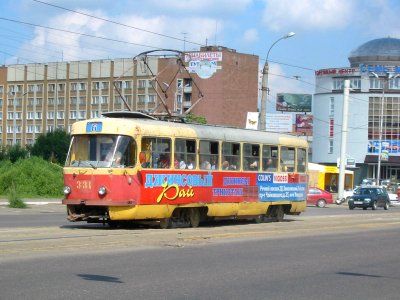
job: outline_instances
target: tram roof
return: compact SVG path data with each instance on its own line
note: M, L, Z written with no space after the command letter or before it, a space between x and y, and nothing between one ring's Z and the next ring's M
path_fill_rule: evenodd
M111 129L111 127L119 127L115 131L122 135L124 132L132 134L172 136L178 137L197 138L211 140L217 140L236 141L252 143L277 144L283 144L306 147L308 142L293 135L273 132L266 132L255 130L214 125L207 125L188 123L171 122L158 120L141 116L134 114L127 113L122 114L106 113L104 118L93 119L85 121L83 123L96 121L103 122L103 127ZM115 130L106 130L110 133Z

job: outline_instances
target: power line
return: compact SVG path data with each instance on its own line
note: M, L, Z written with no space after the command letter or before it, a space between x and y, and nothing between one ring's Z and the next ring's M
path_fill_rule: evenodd
M115 42L145 47L154 49L158 49L161 50L162 48L152 46L148 45L119 40L105 37L88 34L84 33L76 32L68 30L51 27L42 25L35 24L27 22L1 17L0 16L0 20L5 20L5 21L17 23L35 27L45 28L46 29L58 31L77 35L82 36L105 40Z
M159 36L160 36L180 41L182 41L193 44L202 46L203 44L198 43L185 40L185 38L183 39L159 33L144 29L129 25L118 22L111 20L95 16L81 12L63 7L49 3L42 1L36 0L32 0L32 1L46 5L50 6L67 11L86 16L92 18L100 20L114 24L125 27L141 31Z

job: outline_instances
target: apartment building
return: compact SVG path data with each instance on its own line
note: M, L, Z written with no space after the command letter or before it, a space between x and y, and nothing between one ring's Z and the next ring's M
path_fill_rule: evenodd
M0 67L0 135L2 145L19 144L23 146L33 143L39 134L49 132L59 128L69 131L73 123L77 121L101 116L103 112L128 110L149 112L156 115L181 114L191 110L193 114L206 117L209 124L245 127L247 112L257 110L258 86L258 56L238 53L234 50L223 47L202 47L199 51L187 52L182 60L169 56L149 56L135 60L127 58L86 61L55 62L31 64L17 64Z

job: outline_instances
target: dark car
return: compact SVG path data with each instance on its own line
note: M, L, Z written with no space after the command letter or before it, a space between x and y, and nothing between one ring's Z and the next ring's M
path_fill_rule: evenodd
M333 202L333 195L330 193L326 191L319 188L314 187L310 187L307 196L307 203L310 204L316 205L318 207L322 208L326 206L326 204L332 204Z
M360 187L356 192L355 190L353 194L348 200L349 209L351 210L357 207L365 210L370 206L374 211L378 207L383 207L386 211L390 205L390 200L389 196L387 192L384 188L377 186L370 186L368 187Z

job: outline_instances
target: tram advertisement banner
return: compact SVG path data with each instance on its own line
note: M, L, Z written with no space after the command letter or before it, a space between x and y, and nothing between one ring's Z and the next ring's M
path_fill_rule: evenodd
M250 202L285 201L303 201L306 199L307 181L306 175L302 174L288 173L257 173L235 172L218 172L192 171L188 172L170 171L163 172L158 170L150 171L141 171L141 180L143 184L141 195L141 204L177 204L194 203L198 202L207 203Z

